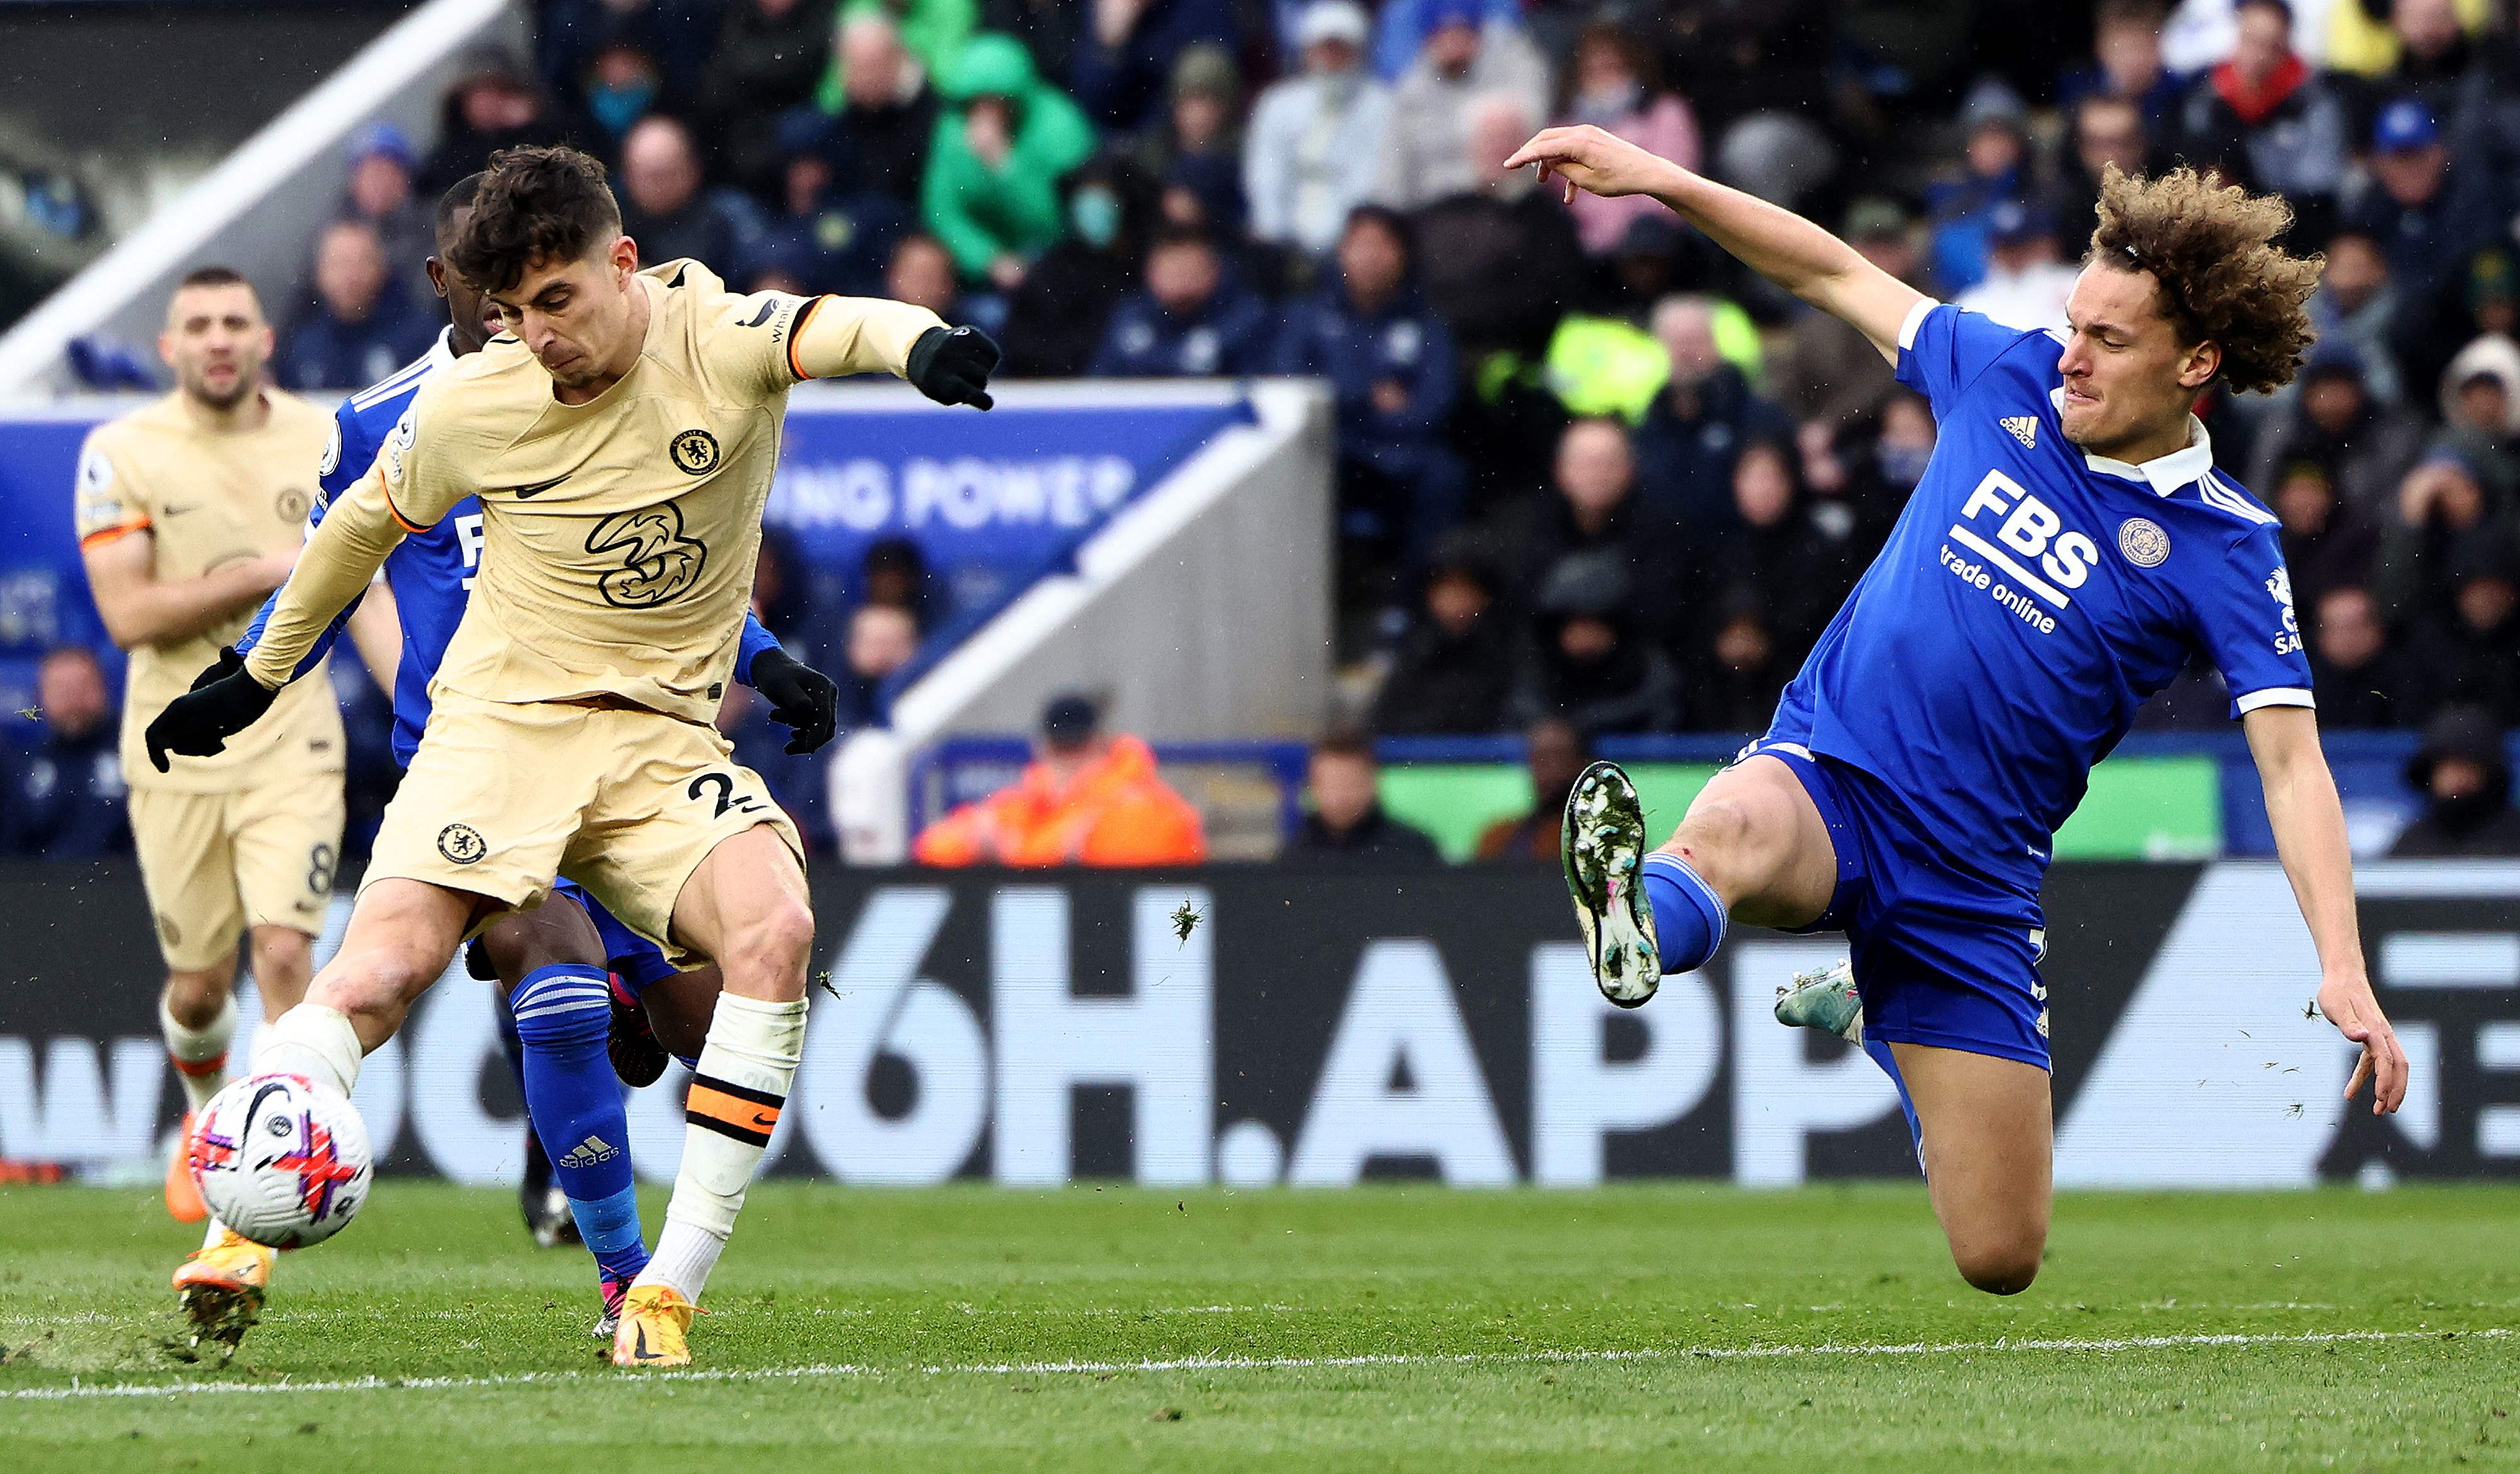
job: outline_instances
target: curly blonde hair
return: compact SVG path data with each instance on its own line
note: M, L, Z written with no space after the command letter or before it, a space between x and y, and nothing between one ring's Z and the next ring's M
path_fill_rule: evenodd
M2152 273L2162 286L2168 318L2184 334L2219 345L2223 354L2220 375L2235 392L2268 392L2291 382L2316 335L2304 305L2324 269L2323 255L2293 256L2274 242L2292 226L2295 212L2279 195L2251 195L2182 165L2156 178L2127 175L2112 163L2104 168L2091 247L2091 257Z

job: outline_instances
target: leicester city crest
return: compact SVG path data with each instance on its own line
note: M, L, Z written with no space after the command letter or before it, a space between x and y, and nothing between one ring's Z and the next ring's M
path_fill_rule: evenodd
M2170 544L2166 530L2156 523L2146 518L2138 517L2129 519L2121 525L2118 535L2118 546L2123 556L2131 563L2138 567L2148 569L2159 567L2169 557Z

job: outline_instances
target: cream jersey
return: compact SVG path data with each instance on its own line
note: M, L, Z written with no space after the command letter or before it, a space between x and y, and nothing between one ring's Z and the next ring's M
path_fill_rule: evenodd
M477 497L484 516L481 572L432 688L501 704L609 698L704 724L712 719L735 664L789 389L804 376L792 345L809 317L819 345L840 325L850 330L842 349L817 363L828 374L904 369L911 344L939 320L923 309L874 299L733 294L700 263L674 260L636 276L651 307L641 356L623 378L585 405L561 403L550 376L523 345L506 335L430 379L385 442L373 470L329 509L248 662L257 680L278 686L329 618L358 590L401 533L428 528L467 495Z
M194 580L240 560L293 552L302 541L332 423L328 413L289 393L263 390L268 414L259 428L225 432L205 427L178 392L97 428L84 442L75 475L76 523L83 550L137 533L150 536L154 576L160 581ZM243 633L254 611L249 605L193 637L130 650L120 744L124 775L131 785L196 793L231 792L255 785L254 770L282 756L317 770L338 770L343 760L342 729L328 680L313 680L278 699L267 718L211 758L175 757L164 775L148 762L142 736L149 722Z

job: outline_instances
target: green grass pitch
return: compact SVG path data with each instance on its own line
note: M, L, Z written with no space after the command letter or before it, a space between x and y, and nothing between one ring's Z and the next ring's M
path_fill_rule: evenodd
M695 1331L696 1373L628 1375L599 1363L583 1254L532 1248L506 1193L388 1181L343 1239L285 1258L265 1319L227 1367L177 1365L157 1345L176 1328L164 1278L192 1241L146 1194L65 1188L0 1190L0 1474L36 1470L1488 1470L2426 1469L2520 1464L2520 1189L2466 1188L2249 1196L2066 1195L2041 1282L2010 1301L1975 1295L1952 1274L1920 1188L1864 1185L1769 1194L1679 1185L1470 1194L1421 1186L1313 1193L1105 1189L866 1191L778 1182L757 1190Z

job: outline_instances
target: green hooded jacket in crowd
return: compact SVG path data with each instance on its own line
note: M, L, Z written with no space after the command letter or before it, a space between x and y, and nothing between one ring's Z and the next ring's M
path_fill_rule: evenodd
M1027 50L1012 36L983 32L966 43L936 82L946 104L940 114L923 185L922 211L929 229L942 241L964 274L979 276L1003 253L1029 260L1061 238L1065 226L1058 182L1093 154L1096 138L1092 124L1068 97L1039 76ZM966 115L974 101L1001 96L1012 103L1012 145L1000 167L987 165L966 142Z

